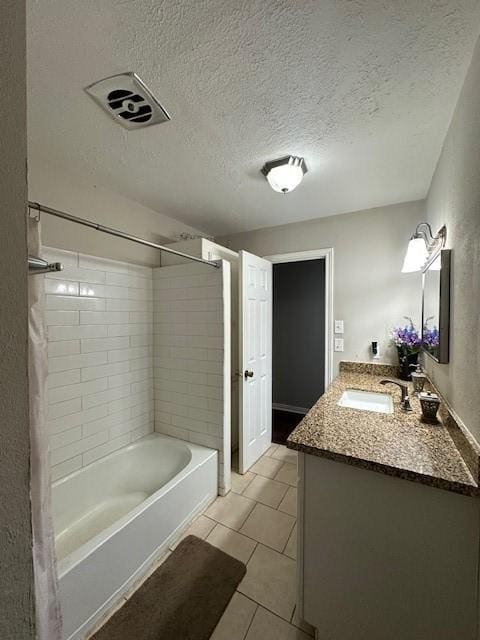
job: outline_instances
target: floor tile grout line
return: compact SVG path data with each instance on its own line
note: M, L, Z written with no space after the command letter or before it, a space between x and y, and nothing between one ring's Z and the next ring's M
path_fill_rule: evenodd
M259 543L258 541L254 541L254 543L255 543L251 553L246 563L244 564L247 566L251 559L254 553L257 548ZM245 537L247 537L246 535ZM248 539L250 539L249 537Z
M241 533L223 524L224 523L215 522L215 525L204 540L213 546L217 546L207 540L217 526L221 526L228 529L228 530L241 536L254 543L253 547L246 562L243 563L247 566L257 547L260 543L252 538ZM224 552L228 555L232 555L226 552ZM216 547L219 548L221 547Z
M314 637L304 629L302 629L299 625L295 624L293 620L294 620L296 611L298 604L296 603L293 610L290 624L302 632L309 637ZM302 621L307 624L306 621Z
M271 456L272 459L277 460L285 464L295 464L293 465L297 464L291 460L283 458L278 458Z
M238 532L239 534L240 530L244 525L247 520L248 519L258 503L255 500L251 500L255 503L254 504L252 508L247 515L240 526L238 530ZM244 497L246 497L245 495Z
M293 607L292 612L290 617L290 621L286 622L289 624L297 629L299 628L291 622L291 619L293 619L294 614L296 606L296 602ZM276 613L266 608L268 607L263 607L263 608L268 610L269 611L275 616L281 620L284 621L286 619ZM262 606L264 605L259 605Z
M257 503L270 508L281 513L285 513L287 515L291 515L286 512L282 511L278 508L279 505L276 507L271 504L266 503L256 499Z
M252 472L255 476L259 476L265 479L274 481L286 485L287 487L291 487L296 488L296 485L289 484L288 482L284 482L283 480L279 480L274 476L273 478L269 477L257 472ZM253 482L253 477L249 484L244 490ZM283 467L283 464L282 466L278 471L277 473L280 472ZM293 464L291 463L283 463L286 464Z
M279 508L272 507L272 506L261 502L257 500L255 500L257 506L258 505L263 506L268 508L274 511L287 515L296 519L296 516L292 516L292 515L278 509Z
M292 624L290 621L272 610L264 604L258 602L251 597L240 591L239 591L237 587L237 592L248 599L252 602L258 607L260 607L266 610L284 622L288 624ZM292 617L296 606L296 602L292 611ZM295 625L291 625L297 629L301 629Z
M278 511L278 509L274 509L257 501L253 500L255 502L255 506L254 506L241 526L240 529L235 529L228 525L223 522L218 521L211 517L204 514L200 514L215 523L215 527L218 523L219 524L230 530L243 536L256 543L256 545L261 544L270 549L279 553L292 560L297 561L284 553L283 552L286 547L297 522L296 516L292 516L285 513L285 515L288 515L294 519L293 525L289 532L285 545L281 551L265 543L255 539L241 531L241 529L252 512L257 504L270 508L275 511ZM210 535L210 531L208 535Z
M277 506L272 506L272 505L265 502L263 502L257 498L252 498L249 496L244 495L246 496L244 497L250 497L250 499L252 499L256 500L257 503L263 504L263 505L271 508L277 511L280 511L279 507L285 496L287 492L285 492L280 500L280 501Z
M297 517L297 513L294 515L288 512L281 509L280 508L281 505L285 497L290 489L297 491L297 487L293 487L289 485L289 490L288 489L284 497L277 508L277 510L287 514L287 515L291 515L291 516L296 518Z
M254 551L256 551L258 547L259 546L263 546L268 550L273 551L278 554L285 557L287 559L292 561L296 564L298 563L297 562L296 558L292 558L282 552L272 548L264 543L259 541L255 541L257 544ZM247 561L250 562L251 558ZM247 569L248 567L248 563L247 564ZM252 555L253 557L253 552Z
M254 476L256 477L260 477L264 479L273 481L286 486L287 488L293 486L281 480L277 480L274 478L270 478L261 474L255 472ZM245 487L245 491L248 488L255 478L252 478L247 487Z
M258 502L250 498L245 497L247 496L242 496L254 503L251 509L248 513L244 520L242 522L239 527L239 529L235 529L232 527L225 524L225 523L215 519L214 517L210 516L205 516L212 520L216 523L223 524L221 525L225 526L235 532L239 533L241 529L252 512L255 507L258 503ZM224 498L228 496L219 496L220 498ZM201 515L205 515L205 511L204 513ZM239 495L241 494L237 494L235 495Z
M255 603L256 606L250 621L243 637L242 640L246 640L256 614L260 605L243 594L242 595L251 601Z
M237 494L239 495L243 495L243 493L253 481L258 474L256 474L252 472L246 472L248 473L252 473L252 474L254 477L248 482L247 486L242 489L242 491L238 492L232 489L230 490ZM239 474L236 472L234 473L236 473L242 477L247 474Z
M279 508L280 506L279 504L279 506L276 510L287 515L291 515L289 516L296 518L297 516L287 511L285 511Z
M290 532L287 540L283 549L281 553L287 557L291 559L293 559L285 553L285 550L289 542L296 525L297 525L297 522L295 518L295 522ZM294 560L295 560L296 563L296 557Z
M203 516L215 523L215 525L219 524L233 532L237 533L250 540L257 544L261 544L274 551L282 555L286 555L287 558L292 559L291 557L276 549L247 535L239 530L235 529L228 525L222 522L214 520L214 519L208 516ZM296 517L292 516L295 521L291 530L289 534L288 538L289 539L294 528L297 522ZM256 504L261 504L260 502ZM266 506L265 504L261 506ZM288 513L284 515L289 515ZM289 542L287 541L286 545ZM248 515L247 518L248 520Z
M274 478L270 478L257 473L256 475L255 473L255 477L259 477L268 480L284 485L287 489L293 486L281 480L278 480ZM247 490L250 485L251 485L255 478L252 478L252 479L247 486L248 487L245 487L243 491Z
M289 516L293 518L294 518L294 522L292 523L292 527L289 532L286 543L284 549L288 543L288 541L295 526L297 522L297 518L293 516ZM283 551L280 551L271 546L264 542L260 542L258 539L256 542L260 543L269 548L281 554L285 555L287 554L283 554ZM261 503L259 503L257 501L257 505L260 505L265 507L270 508L274 511L279 511L271 507L268 507L268 505L264 505ZM254 538L250 538L251 537L242 532L242 536L243 535L253 540L255 540ZM250 513L250 514L253 513L253 508ZM239 528L238 533L242 531ZM245 525L242 525L242 529L243 527ZM290 515L288 514L283 514L286 515ZM282 513L284 512L280 512L278 513Z
M284 552L292 534L295 527L297 523L296 518L295 519L292 526L292 527L289 532L287 540L283 549L281 553L281 554L286 556L287 557L291 557L284 553Z

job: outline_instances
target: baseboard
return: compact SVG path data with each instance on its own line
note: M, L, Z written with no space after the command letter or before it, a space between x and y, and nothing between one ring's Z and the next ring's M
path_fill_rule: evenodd
M294 406L290 405L275 403L273 403L272 406L273 409L289 412L301 414L305 414L310 410L307 408Z

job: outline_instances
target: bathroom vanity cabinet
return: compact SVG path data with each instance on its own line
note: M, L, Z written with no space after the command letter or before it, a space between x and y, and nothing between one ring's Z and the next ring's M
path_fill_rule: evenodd
M466 496L304 453L299 453L298 586L303 619L317 629L319 640L477 640L479 544L479 498Z
M393 402L393 413L383 414L340 406L339 401L346 390L386 392L380 383L383 376L362 372L357 363L349 369L342 364L339 376L289 437L288 446L298 451L298 614L317 630L317 637L322 640L478 640L479 604L480 497L478 479L478 451L465 449L460 432L454 432L452 420L434 426L421 423L419 401L412 397L413 412L400 412L400 395L396 389L389 389Z

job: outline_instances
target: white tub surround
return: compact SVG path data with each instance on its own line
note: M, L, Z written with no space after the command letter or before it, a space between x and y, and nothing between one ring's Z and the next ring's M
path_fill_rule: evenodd
M51 261L60 261L64 267L64 271L48 274L45 278L46 302L46 320L48 336L48 414L53 478L58 479L108 454L153 431L153 313L152 268L60 250L45 248L42 256Z
M180 439L216 449L219 453L219 493L224 494L230 490L231 411L230 406L231 391L230 384L230 264L222 259L220 269L194 263L163 267L153 269L154 296L154 358L155 430Z
M147 569L152 562L166 551L169 545L194 516L206 507L217 496L217 478L218 456L216 451L157 434L151 434L121 450L113 453L58 481L53 486L53 508L57 542L58 568L65 640L81 640Z
M231 447L232 453L239 449L239 392L238 361L239 339L238 331L239 319L239 279L238 270L239 258L238 253L205 238L195 238L174 243L169 246L173 248L193 256L209 260L227 260L230 265L230 307L231 315L230 330L231 338L230 342L231 346ZM171 254L163 253L161 259L161 266L184 264L188 261Z

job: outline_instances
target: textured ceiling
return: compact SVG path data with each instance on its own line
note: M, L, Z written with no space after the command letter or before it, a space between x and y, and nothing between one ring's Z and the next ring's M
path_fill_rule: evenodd
M29 75L29 165L48 162L69 172L213 234L223 234L422 198L426 193L480 28L480 2L476 0L87 0L30 0L28 39ZM128 70L137 71L173 117L168 124L129 132L113 122L83 91L83 87L100 78ZM305 156L310 171L299 189L286 196L273 192L259 172L264 162L289 153Z

